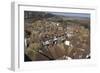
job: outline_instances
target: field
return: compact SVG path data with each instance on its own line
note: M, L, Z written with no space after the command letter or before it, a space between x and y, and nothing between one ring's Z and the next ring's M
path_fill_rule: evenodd
M62 60L79 59L89 59L91 58L90 51L91 50L90 47L90 14L76 13L68 13L50 12L42 12L28 11L24 11L24 60L25 62L32 61L43 61L48 60L46 61L53 60Z

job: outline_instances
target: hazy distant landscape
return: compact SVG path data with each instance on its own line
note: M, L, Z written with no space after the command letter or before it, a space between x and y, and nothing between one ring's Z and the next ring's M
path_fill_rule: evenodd
M90 14L80 13L68 13L50 12L42 12L28 11L24 11L24 61L36 61L53 60L61 60L78 59L90 59L91 55L90 57Z

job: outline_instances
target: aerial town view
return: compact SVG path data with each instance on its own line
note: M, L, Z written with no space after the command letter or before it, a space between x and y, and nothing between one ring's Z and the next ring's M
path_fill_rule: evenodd
M58 12L54 12L30 11L24 11L24 60L25 62L34 61L42 61L59 60L65 60L82 59L90 59L91 57L90 37L90 14L86 13L76 13Z

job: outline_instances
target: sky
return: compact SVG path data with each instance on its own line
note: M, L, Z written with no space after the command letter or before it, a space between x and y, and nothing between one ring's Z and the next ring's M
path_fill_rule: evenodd
M59 12L56 12L52 13L52 14L65 16L72 16L76 17L74 16L79 17L85 17L89 18L90 16L90 14L86 13L59 13L61 12L57 13Z

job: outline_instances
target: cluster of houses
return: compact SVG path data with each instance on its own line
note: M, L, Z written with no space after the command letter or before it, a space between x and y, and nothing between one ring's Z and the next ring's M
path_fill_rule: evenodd
M73 26L69 25L66 27L62 26L65 24L62 23L49 21L43 20L39 20L35 22L32 24L33 30L32 28L31 35L32 33L31 37L25 37L24 42L26 49L29 47L30 41L34 41L34 39L36 43L38 40L38 44L39 42L42 46L40 50L39 49L38 54L39 52L43 54L41 55L48 55L46 54L49 52L50 52L52 56L52 53L54 57L56 55L54 51L57 49L59 52L58 56L59 54L60 56L59 57L55 57L54 59L58 59L60 57L64 59L72 59L75 57L69 56L65 54L60 55L60 51L61 52L65 52L66 53L65 49L66 51L66 48L68 53L70 52L68 51L71 47L70 53L74 48L74 46L75 43L76 45L78 41L79 43L79 40L75 40L74 42L74 44L73 43L72 45L73 37L74 39L77 38L73 36L76 35L74 34L79 32L77 31L81 31L77 29L80 29L80 26L74 25L76 26L71 25ZM71 55L75 56L77 53L74 49L74 51L73 51ZM34 38L33 34L36 35L37 35L37 40L33 38L32 39L32 35ZM78 54L78 58L82 58L82 54ZM79 48L81 49L76 49L78 47L75 47L75 49L78 50L83 50L83 52L86 50ZM87 53L86 58L88 58L91 56L88 54ZM62 45L63 43L63 47L58 47L58 45ZM43 50L46 50L48 52L47 53L46 52L45 54ZM67 47L67 48L65 47L66 45Z

